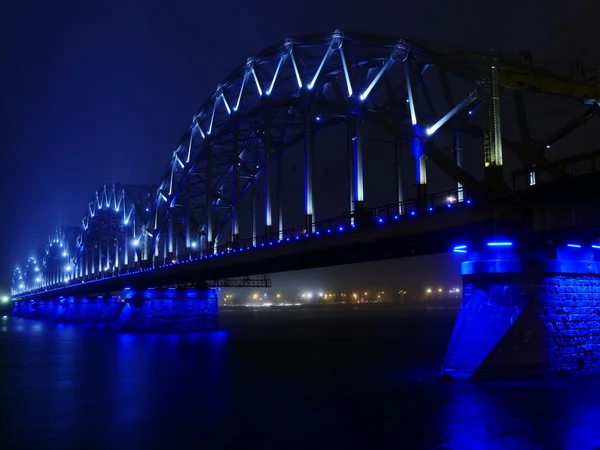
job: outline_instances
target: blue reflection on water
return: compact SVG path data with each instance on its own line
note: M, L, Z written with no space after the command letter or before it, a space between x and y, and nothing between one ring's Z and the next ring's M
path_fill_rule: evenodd
M564 379L505 383L449 383L440 381L437 372L452 330L454 315L432 318L429 311L417 319L402 312L357 319L349 322L333 310L317 314L309 310L296 312L240 311L238 319L222 316L223 330L205 333L175 334L118 334L102 328L44 323L8 318L0 338L0 402L10 413L3 422L11 432L4 437L3 448L187 448L189 441L199 444L194 448L364 448L531 449L543 448L590 449L600 446L600 379L593 377L568 377Z

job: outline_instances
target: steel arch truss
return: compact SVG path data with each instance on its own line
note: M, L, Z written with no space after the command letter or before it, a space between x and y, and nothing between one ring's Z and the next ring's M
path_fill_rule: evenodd
M205 103L180 141L157 192L153 227L156 231L155 256L163 254L175 259L182 250L187 253L196 246L212 251L227 224L231 224L230 238L234 242L238 233L238 202L261 175L263 180L265 233L269 234L273 225L270 185L270 161L280 158L285 150L323 128L345 121L369 120L382 125L382 117L388 115L390 121L409 124L408 108L376 91L383 85L397 92L402 90L398 83L390 84L387 77L393 66L405 63L414 49L407 41L379 40L368 41L346 36L337 30L330 36L315 35L286 41L251 58L228 78ZM312 216L311 191L306 206L307 215ZM312 191L309 179L305 190Z
M252 185L263 178L265 236L270 235L273 224L271 197L271 161L279 159L286 149L301 141L305 143L305 209L308 232L313 219L311 159L313 134L321 129L345 121L352 141L349 159L353 162L349 193L351 210L360 209L363 200L362 145L361 125L368 122L406 146L416 162L417 197L424 197L427 180L426 160L430 159L456 183L460 201L464 187L474 194L507 188L502 178L503 146L518 155L523 167L545 162L543 151L531 152L532 140L527 135L523 107L517 102L516 108L522 133L522 143L512 142L502 136L500 118L500 93L513 88L519 97L522 90L570 97L590 106L586 118L595 113L600 93L599 87L572 81L538 69L523 61L514 61L497 54L488 55L448 50L414 41L348 34L336 31L330 35L313 35L287 40L249 59L223 82L202 106L171 156L171 161L157 191L153 222L154 256L176 261L183 252L187 256L197 247L212 252L227 225L231 223L230 238L234 242L238 236L239 202ZM479 179L461 166L459 136L464 134L479 137L486 171L485 179ZM439 148L448 138L455 155L445 153ZM398 183L398 203L403 201L402 185ZM482 125L472 120L476 115L483 119ZM564 129L555 135L564 136Z
M104 186L96 192L88 205L86 213L83 217L75 243L76 253L72 261L74 277L81 278L107 271L116 272L147 259L149 241L146 226L154 200L154 189L144 186L131 186L114 183Z

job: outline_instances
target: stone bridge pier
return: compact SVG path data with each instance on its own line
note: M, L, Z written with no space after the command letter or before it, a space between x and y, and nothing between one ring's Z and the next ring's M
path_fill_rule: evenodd
M592 241L569 241L536 243L531 240L512 241L507 238L486 242L473 242L455 247L454 251L467 254L461 268L463 283L463 300L442 368L442 375L458 380L537 375L553 373L587 373L600 371L600 244Z

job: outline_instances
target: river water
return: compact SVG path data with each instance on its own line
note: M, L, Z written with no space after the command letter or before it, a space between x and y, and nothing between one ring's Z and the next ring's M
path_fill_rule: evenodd
M600 449L600 377L571 377L487 383L456 383L440 380L438 373L452 329L457 309L405 309L383 305L334 307L242 308L221 311L219 331L201 334L177 335L149 335L115 334L106 328L50 324L7 317L1 319L0 360L1 449L280 449L496 449Z

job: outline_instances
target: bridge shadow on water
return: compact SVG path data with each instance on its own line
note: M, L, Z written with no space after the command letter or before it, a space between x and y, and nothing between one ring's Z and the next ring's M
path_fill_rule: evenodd
M117 334L100 326L59 325L4 317L0 326L0 401L3 407L2 448L120 449L211 448L343 448L554 449L593 449L600 445L600 378L575 377L478 383L454 383L441 380L438 373L458 310L450 308L412 309L379 305L353 307L225 309L221 312L220 331L194 334Z

